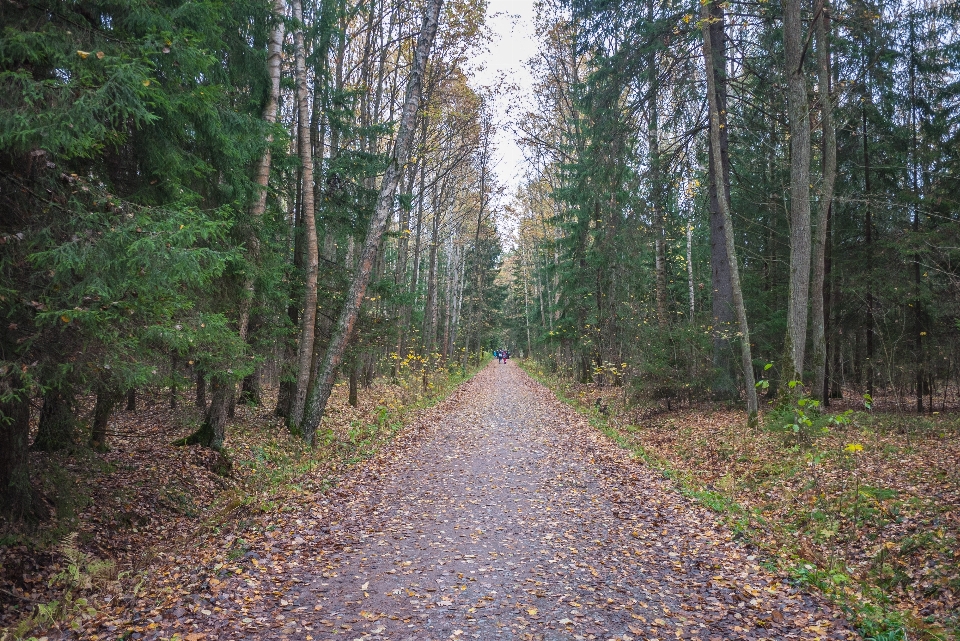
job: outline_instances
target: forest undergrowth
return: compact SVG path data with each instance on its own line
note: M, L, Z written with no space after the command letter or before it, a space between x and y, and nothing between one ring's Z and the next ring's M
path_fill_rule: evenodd
M617 443L674 481L679 490L719 513L744 537L766 554L770 568L794 583L819 590L843 607L867 640L960 639L958 611L960 582L960 475L955 462L960 459L960 420L955 414L918 415L861 411L837 413L806 411L810 424L795 432L796 411L767 405L759 429L748 429L745 412L710 403L668 411L631 401L623 387L571 383L532 361L520 364Z
M69 454L32 453L41 495L51 517L31 530L0 524L0 641L30 639L48 629L82 629L87 621L130 603L158 576L168 576L176 570L165 562L178 552L194 548L198 559L210 537L235 543L230 549L242 549L244 525L256 514L283 510L286 499L300 494L322 492L334 486L344 469L371 456L419 412L438 403L479 369L431 372L425 394L423 373L410 368L397 378L381 378L360 392L358 406L350 406L346 381L336 386L314 450L292 434L274 414L276 389L266 390L260 406L238 404L223 454L199 446L179 447L172 443L195 430L203 414L188 398L179 397L177 407L170 408L170 391L140 394L138 411L117 412L110 426L110 449L102 453L85 449Z

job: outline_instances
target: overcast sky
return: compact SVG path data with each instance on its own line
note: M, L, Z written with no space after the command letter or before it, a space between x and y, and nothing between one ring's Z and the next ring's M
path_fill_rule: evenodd
M537 52L537 41L533 28L534 0L489 0L488 13L488 24L493 32L493 39L487 52L478 60L486 67L475 75L475 85L495 85L500 78L517 87L517 94L503 94L496 100L497 118L500 122L497 143L499 159L496 170L501 182L507 186L508 199L520 183L524 172L522 151L516 143L512 129L512 115L507 111L510 104L517 106L531 90L532 82L526 63Z

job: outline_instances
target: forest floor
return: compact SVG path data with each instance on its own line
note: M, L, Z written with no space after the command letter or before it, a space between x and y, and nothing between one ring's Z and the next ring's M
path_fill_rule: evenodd
M524 366L601 431L670 480L679 491L715 511L740 536L759 548L771 569L795 584L818 589L845 610L866 638L893 641L901 639L960 639L960 427L960 417L954 413L925 415L858 411L844 414L840 425L829 419L837 414L816 415L805 440L783 426L793 422L788 412L766 409L762 429L747 429L745 414L710 403L666 411L656 404L643 405L628 399L625 388L575 384L559 379L531 363Z
M331 490L307 486L229 531L212 529L186 549L155 560L149 582L123 602L103 608L70 638L112 639L124 634L137 639L412 639L678 639L855 639L839 610L761 567L761 557L705 509L675 490L660 474L643 465L514 365L491 364L437 407L422 413L370 458L350 468Z
M0 522L0 640L27 638L38 629L85 625L101 613L126 607L166 564L169 555L244 530L254 517L284 509L289 496L321 491L334 485L343 473L393 438L404 424L449 394L465 378L459 373L438 372L431 377L427 393L422 392L420 371L393 381L381 379L360 390L358 407L349 406L346 384L336 385L319 435L320 445L311 451L272 414L276 399L268 390L261 406L238 405L229 425L225 448L231 467L228 474L214 473L222 458L201 446L175 447L173 441L194 431L203 414L181 390L175 407L170 407L170 393L141 390L135 411L118 410L110 421L109 450L102 453L83 448L67 453L30 453L38 494L50 517L30 529ZM84 399L77 413L82 422L92 410L93 399Z

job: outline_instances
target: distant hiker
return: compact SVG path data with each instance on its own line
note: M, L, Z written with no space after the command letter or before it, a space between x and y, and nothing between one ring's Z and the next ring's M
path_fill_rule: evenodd
M498 363L502 363L502 354L500 350L495 350L494 353L498 360Z

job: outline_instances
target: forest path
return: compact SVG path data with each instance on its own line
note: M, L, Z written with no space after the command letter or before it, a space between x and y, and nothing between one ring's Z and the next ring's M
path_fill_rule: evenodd
M188 639L564 639L841 639L854 637L842 619L814 598L783 585L703 509L668 488L657 475L636 462L513 364L491 364L378 456L354 469L334 491L271 522L276 526L241 559L245 567L210 581L209 592L178 611L158 615L156 633L178 631Z

